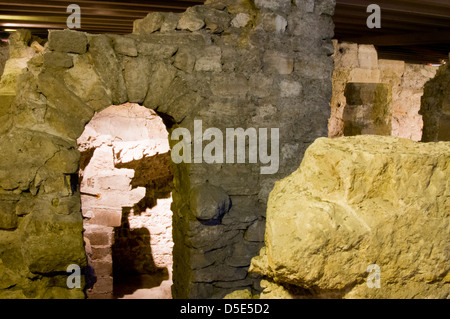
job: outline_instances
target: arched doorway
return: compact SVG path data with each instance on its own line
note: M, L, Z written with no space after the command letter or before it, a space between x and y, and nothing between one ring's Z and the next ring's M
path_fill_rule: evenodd
M81 153L79 174L82 210L84 223L86 250L88 261L88 272L86 276L88 298L171 298L172 246L172 214L170 207L172 200L173 176L170 163L170 151L167 131L161 118L153 111L137 104L128 103L117 106L113 105L94 115L78 140L78 147Z

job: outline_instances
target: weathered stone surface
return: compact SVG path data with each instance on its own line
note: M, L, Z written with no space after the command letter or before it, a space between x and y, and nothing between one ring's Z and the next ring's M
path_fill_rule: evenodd
M390 86L385 84L363 83L348 83L345 89L345 95L347 103L343 114L344 128L344 136L352 136L366 134L373 134L390 136L392 131L392 112L391 107L392 95Z
M14 229L17 227L18 223L18 218L15 212L15 207L14 202L0 202L0 229L9 230Z
M44 65L48 67L65 68L69 68L73 66L73 58L69 55L65 53L56 51L54 52L48 52L44 54Z
M191 7L193 8L188 8L181 16L180 20L178 22L177 28L183 30L195 31L199 30L205 26L205 24L204 20L200 14L197 11L195 7Z
M138 56L138 52L136 47L136 43L134 39L130 37L117 36L113 36L114 45L114 49L117 53L122 54L128 56L134 57Z
M135 21L133 27L133 33L136 34L150 34L160 29L164 21L164 17L163 13L157 12L152 12L147 15L144 19L140 19Z
M57 51L67 53L71 53L82 54L86 52L87 48L88 41L87 37L85 33L71 30L54 30L49 32L49 37L48 48L53 51Z
M209 184L204 184L194 187L191 191L191 195L190 207L196 218L200 221L206 224L219 224L224 216L231 208L231 201L229 197L222 188L213 185Z
M450 156L448 144L421 144L408 140L389 137L360 136L340 139L318 139L307 151L299 169L287 178L277 183L269 198L265 239L266 247L252 261L251 271L271 277L277 282L289 284L308 289L318 295L331 290L345 298L447 298L450 292L448 285L449 257L448 233L450 229L449 212L449 164ZM367 269L370 264L377 264L381 270L381 289L370 289L366 283Z
M97 73L105 84L107 90L112 99L112 104L121 104L127 101L127 94L122 69L117 59L113 46L112 39L105 35L98 35L91 38L89 42L89 53L92 58L93 64Z
M374 47L369 45L359 45L351 43L340 43L333 41L335 50L333 57L335 64L333 75L333 94L331 104L332 114L329 121L329 137L345 136L343 116L348 106L345 97L345 87L350 82L387 85L392 92L392 98L388 105L391 112L391 131L390 135L403 138L407 138L417 141L421 140L423 123L422 116L418 114L421 104L421 98L423 94L425 82L434 77L437 68L434 66L411 64L400 61L377 59L377 53Z
M221 55L221 51L220 47L208 47L203 51L202 55L198 58L197 59L195 65L195 71L206 71L219 72L222 70Z
M24 254L29 268L32 273L40 273L65 272L69 264L76 264L83 268L86 264L86 259L84 251L84 243L80 235L82 232L82 220L81 215L53 215L46 212L35 212L24 217L23 243Z
M226 295L223 299L253 299L253 296L250 290L246 289L244 290L238 290L233 292Z

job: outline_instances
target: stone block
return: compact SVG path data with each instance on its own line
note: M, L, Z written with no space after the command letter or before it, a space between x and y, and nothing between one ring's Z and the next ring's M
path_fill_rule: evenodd
M219 75L214 78L211 85L211 89L214 94L220 97L230 98L231 97L245 97L248 91L248 83L247 79L243 76L238 74L236 75Z
M197 58L195 65L195 71L205 71L218 72L222 71L221 55L221 51L220 47L215 46L211 46L204 49L201 56Z
M231 22L231 26L237 28L242 28L248 26L248 25L251 20L251 18L248 14L244 13L238 13L233 19Z
M350 71L349 80L349 82L368 83L379 83L380 81L380 70L378 69L369 69L355 68Z
M113 40L105 35L96 35L89 39L89 53L92 59L92 63L97 73L105 85L107 90L109 89L111 93L112 103L118 105L126 102L128 98L121 65L120 65L113 47Z
M287 25L287 21L283 16L272 13L263 13L260 17L260 25L264 31L269 32L279 33L283 33L286 29Z
M229 197L222 188L206 183L192 188L190 192L190 209L194 214L195 218L205 224L220 224L223 217L231 209L231 201Z
M277 1L269 0L255 0L255 4L257 8L263 9L274 10L280 10L284 11L289 9L291 6L291 1L289 0L281 0Z
M334 139L318 138L308 149L299 169L291 175L276 184L269 198L265 244L258 257L253 258L250 271L267 276L278 283L286 283L305 289L312 289L315 297L334 290L334 298L401 298L447 298L450 292L446 275L450 266L448 256L449 210L448 191L450 176L450 155L448 143L418 143L408 140L391 137L369 136L359 136ZM380 267L380 288L372 289L369 285L369 266L375 264Z
M365 69L374 69L378 68L378 55L376 50L374 46L372 45L358 45L358 57L359 67Z
M134 57L138 56L138 53L135 40L133 38L122 36L113 36L113 40L114 42L113 46L115 51L120 54L132 57Z
M0 229L3 230L12 230L18 227L18 217L15 212L15 203L13 202L7 202L3 201L1 202L0 203Z
M259 219L256 221L245 231L244 236L245 239L250 242L262 242L264 241L265 229L265 220L261 219Z
M68 54L61 52L56 52L48 52L44 54L44 65L48 67L65 68L69 68L73 66L73 57Z
M296 97L300 95L302 88L301 84L299 82L293 81L283 80L280 84L280 96L283 97Z
M193 32L193 31L197 31L204 27L205 26L205 22L202 16L197 12L195 7L189 7L181 16L181 17L178 22L177 29L186 30Z
M57 51L67 53L71 53L82 54L86 52L87 48L88 41L87 37L85 33L66 29L67 30L53 30L49 32L49 37L48 46L49 50L53 51Z
M157 12L151 12L143 19L139 19L134 21L133 28L133 34L150 34L160 30L164 21L164 17L163 13Z
M282 75L287 75L293 73L294 62L293 58L289 57L288 55L281 52L267 51L266 52L263 59L264 63L264 70L268 72L275 72Z
M89 239L91 246L110 246L113 244L114 232L112 227L98 226L89 226L86 230L84 234L85 237Z
M132 103L142 103L145 99L147 92L149 84L148 79L148 71L150 67L149 60L145 57L139 57L135 58L126 58L124 61L124 79L128 97L128 101Z
M88 221L90 225L98 225L110 227L117 227L121 226L122 212L119 208L119 210L107 209L102 209L98 208L96 209L92 209L90 210L91 214L89 214L93 217L90 217L89 221Z
M405 71L405 62L403 61L389 60L381 59L379 60L378 61L378 66L380 70L383 74L392 74L392 73L399 77L401 77Z

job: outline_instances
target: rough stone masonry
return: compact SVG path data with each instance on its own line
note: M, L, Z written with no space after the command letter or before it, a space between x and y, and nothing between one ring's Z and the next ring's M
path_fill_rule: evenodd
M204 127L229 128L280 128L280 169L277 174L262 176L258 164L179 164L174 169L173 212L174 262L172 291L175 298L222 298L226 293L239 289L259 289L258 279L248 274L250 261L263 245L267 197L275 182L291 173L300 165L304 151L316 138L327 135L327 122L330 112L332 61L332 48L334 0L254 0L209 0L202 6L194 6L182 14L153 13L135 22L133 35L94 35L69 30L51 31L44 52L36 55L28 62L27 69L18 76L16 89L0 96L0 172L0 298L84 298L83 288L70 290L66 286L67 268L71 263L86 267L79 188L76 183L80 157L76 141L93 115L112 104L117 105L127 102L138 103L155 110L162 116L170 133L176 127L192 128L195 119L202 119ZM230 202L219 225L198 219L204 216L206 207L198 199L210 192L216 199Z

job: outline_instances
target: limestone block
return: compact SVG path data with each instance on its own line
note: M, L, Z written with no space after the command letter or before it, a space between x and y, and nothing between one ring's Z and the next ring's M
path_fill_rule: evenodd
M276 283L270 280L262 280L260 284L263 289L259 297L259 299L293 299L293 295L285 288L283 286Z
M360 136L334 139L319 138L309 147L299 169L284 180L277 182L269 198L265 239L266 247L261 250L260 256L253 259L250 271L270 277L276 282L294 285L303 289L311 289L316 294L333 290L342 298L447 298L450 292L448 285L449 258L448 254L449 248L448 236L450 229L449 193L450 155L448 143L420 143L392 137ZM381 288L370 288L367 283L369 274L366 269L373 264L379 265L381 273Z
M92 214L92 216L87 223L91 224L100 225L110 227L119 227L121 224L122 215L122 211L120 210L108 209L104 209L96 208L91 211L87 212Z
M231 201L229 197L222 188L206 183L207 184L198 185L191 189L190 194L190 208L196 218L203 223L208 224L220 224L223 217L231 208Z
M281 33L285 31L287 26L287 21L283 16L272 13L263 13L260 17L260 25L265 32L270 32Z
M374 46L372 45L358 45L358 57L359 67L365 69L374 69L378 68L378 55L376 50Z
M25 216L22 234L22 252L25 257L30 271L34 273L38 273L42 274L56 272L65 272L69 264L78 264L81 268L86 266L86 259L82 234L83 227L81 214L61 215L55 215L44 210L35 210L33 213Z
M248 25L251 20L251 18L248 14L244 13L238 13L231 22L231 26L236 28L240 28L245 27Z
M112 104L112 98L105 88L100 76L95 71L93 66L89 60L88 53L74 57L74 66L69 69L64 75L64 81L69 89L78 96L95 111L99 111L105 107Z
M231 18L230 14L225 10L219 10L211 7L205 6L196 6L196 10L203 18L205 22L205 27L212 32L217 34L221 33L228 28Z
M243 76L238 74L236 75L220 75L216 76L212 82L211 87L212 93L220 97L245 97L248 91L248 83L247 79Z
M245 231L244 236L244 237L247 241L254 242L260 242L264 241L265 229L265 220L261 219L260 219L256 221Z
M203 51L201 56L197 58L195 65L195 71L207 71L218 72L222 71L221 55L221 51L220 47L214 46L210 46L212 47L208 47Z
M73 66L73 57L68 54L62 52L58 52L57 51L53 52L48 52L44 54L44 65L48 67L65 68L69 68Z
M379 83L380 81L380 70L378 69L371 69L355 68L350 71L349 80L349 82L368 83Z
M396 76L401 77L405 71L405 62L403 61L390 60L380 59L378 62L379 69L384 73L394 73Z
M97 73L102 80L109 92L111 96L113 104L121 104L127 101L127 93L122 70L113 47L113 43L112 39L105 35L97 35L91 37L89 41L89 53L92 59L92 62Z
M337 0L317 0L319 1L315 1L315 9L317 14L322 15L326 15L333 16L335 11L336 1Z
M18 218L15 212L15 207L14 202L7 202L3 201L1 202L0 203L0 229L9 230L17 228L18 224Z
M164 21L164 17L163 13L157 12L151 12L143 19L135 20L133 26L133 34L150 34L156 31L160 30L161 27Z
M278 73L278 74L287 75L292 73L294 65L294 59L281 52L270 51L266 51L263 58L264 62L264 69L268 71L274 71Z
M233 292L226 295L223 299L253 299L253 296L250 290L246 289L244 290L237 290Z
M85 33L66 29L67 30L51 30L49 33L48 49L52 51L57 51L67 53L71 53L82 54L86 52L88 42L87 37Z
M133 38L122 36L111 36L113 37L114 45L113 43L114 49L117 53L132 57L136 57L138 54L135 41Z
M273 10L287 10L291 5L291 1L289 0L281 0L277 1L269 0L255 0L255 4L257 8Z
M205 25L205 21L204 21L202 16L197 12L195 7L190 7L182 14L180 19L178 22L177 28L182 30L197 31L204 27Z
M132 103L142 103L146 97L149 84L148 79L149 64L149 60L145 57L140 56L136 58L131 58L129 57L124 60L124 78L128 96L128 101Z
M300 95L302 87L300 83L295 81L293 81L283 80L280 84L280 93L281 97L295 97Z
M115 228L111 227L96 225L90 225L86 229L84 233L84 236L89 240L91 245L94 246L111 246L113 242L114 238L114 229Z
M179 18L180 20L180 14L178 13L174 13L170 12L166 14L165 13L165 17L164 21L161 26L160 32L164 33L166 32L175 31L178 24Z
M180 49L176 54L175 56L173 65L178 69L188 73L190 73L193 71L196 60L195 56L190 50Z
M350 68L354 69L359 67L358 54L358 44L354 43L350 43L346 42L340 43L336 40L332 40L335 47L333 58L335 63L335 68Z
M364 134L391 135L392 127L392 115L391 104L392 96L390 86L385 84L365 83L348 83L345 89L345 95L347 102L343 113L344 129L344 136L350 136Z

